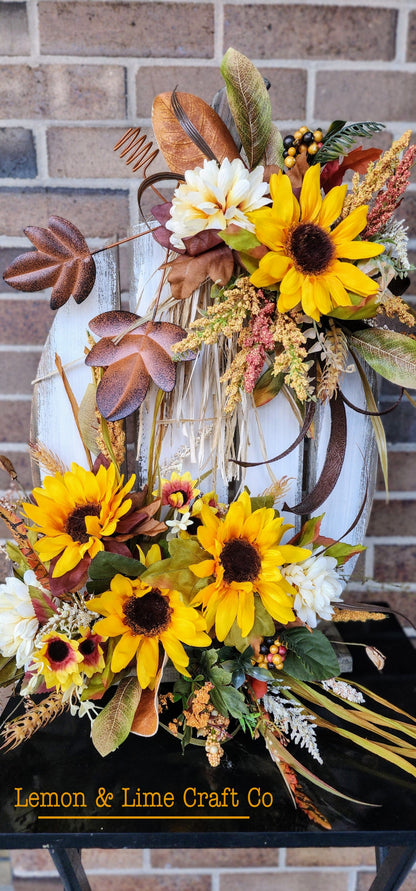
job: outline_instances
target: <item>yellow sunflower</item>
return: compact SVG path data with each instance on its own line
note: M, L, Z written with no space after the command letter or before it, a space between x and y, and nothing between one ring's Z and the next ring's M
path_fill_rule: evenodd
M141 582L139 578L133 581L119 574L111 580L111 589L100 596L87 602L88 608L105 616L94 625L94 632L107 637L119 637L112 656L111 669L116 673L125 668L136 657L138 681L142 688L154 687L159 663L159 642L179 673L188 675L186 668L190 660L180 641L191 646L206 647L212 642L206 631L206 622L196 610L184 604L179 593L173 590L154 588Z
M342 211L347 185L333 187L322 200L320 185L320 167L317 163L308 169L303 180L299 203L293 193L290 178L281 172L271 175L270 190L273 206L254 211L248 216L255 226L256 237L270 250L260 261L259 268L251 275L251 282L258 287L267 287L280 282L279 311L286 312L301 303L305 313L318 322L321 314L329 314L335 307L352 305L348 290L365 298L376 294L379 285L350 261L372 258L384 251L384 246L372 242L355 240L366 224L368 207L363 205L353 210L347 217L332 228Z
M100 550L104 550L103 538L114 534L119 520L128 512L131 506L131 499L125 497L136 481L133 475L123 487L123 478L118 482L114 465L108 467L100 466L96 475L73 462L70 471L45 478L43 486L32 490L36 504L23 504L24 513L35 523L35 530L43 536L33 545L43 562L59 557L53 570L53 577L59 577L74 569L86 555L92 560Z
M80 665L84 656L79 652L77 642L70 639L64 634L52 632L45 634L42 638L43 647L33 655L33 661L39 675L43 675L47 689L55 688L59 691L65 692L73 684L79 686L84 683L80 673Z
M190 566L193 573L200 578L214 577L214 581L198 593L192 602L196 605L202 603L208 629L215 625L217 640L224 640L236 619L243 637L247 636L253 627L255 619L255 594L259 595L266 610L275 620L284 624L296 618L292 608L295 591L283 578L278 567L284 564L300 562L310 556L311 551L296 546L280 544L282 536L290 526L283 523L283 518L276 517L273 509L261 508L252 512L249 495L244 491L230 507L225 518L221 519L205 506L201 510L202 525L198 528L197 533L200 544L213 558Z

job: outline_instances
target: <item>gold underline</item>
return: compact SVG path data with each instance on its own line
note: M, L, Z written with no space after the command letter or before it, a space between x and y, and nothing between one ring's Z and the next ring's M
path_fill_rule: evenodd
M207 820L211 819L216 820L249 820L251 816L244 816L232 815L228 816L222 815L187 815L179 816L165 815L167 816L159 815L148 816L142 815L104 815L85 816L73 815L55 815L51 816L39 815L37 819L42 820L67 819L78 820L104 820L106 819L119 820L186 820L190 819L194 820L198 819L203 820Z

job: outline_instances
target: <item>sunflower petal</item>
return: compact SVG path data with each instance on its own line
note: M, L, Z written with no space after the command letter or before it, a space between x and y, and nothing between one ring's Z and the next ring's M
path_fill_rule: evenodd
M378 293L379 288L378 283L372 279L351 263L338 261L334 265L333 270L346 289L365 297Z
M320 186L320 165L316 164L308 168L303 180L300 198L301 216L302 222L314 222L318 219L322 204L322 200Z
M317 223L324 229L329 228L340 215L342 210L348 186L346 185L336 186L330 190L323 200Z

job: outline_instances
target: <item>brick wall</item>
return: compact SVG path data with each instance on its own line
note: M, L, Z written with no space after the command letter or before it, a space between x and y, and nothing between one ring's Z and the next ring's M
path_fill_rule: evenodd
M301 2L200 0L132 2L112 0L8 0L0 4L0 270L28 244L21 230L28 224L44 225L50 212L66 216L79 226L94 248L113 235L123 235L135 216L137 179L111 150L128 125L149 126L153 95L176 85L209 100L222 83L217 67L229 44L250 56L272 83L270 94L275 118L287 133L300 122L326 127L334 117L382 120L388 126L382 147L413 124L416 114L416 0L305 0ZM131 855L87 855L87 861L103 869L126 870L118 888L229 890L255 887L279 876L286 891L304 886L307 871L307 888L363 891L369 886L373 857L363 850L326 851L155 852ZM380 484L370 523L366 556L361 559L350 587L360 596L386 597L415 620L416 614L416 499L416 410L406 402L384 420L390 447L390 504L386 505ZM46 294L27 295L3 286L0 295L0 451L12 459L24 484L30 483L27 449L32 380L51 319ZM41 877L47 863L32 854L15 854L15 889L56 888L56 882ZM416 263L416 192L414 184L403 204ZM103 878L94 878L92 887L103 888ZM387 387L382 400L386 404L393 398ZM416 300L416 277L409 300ZM0 472L0 491L8 481ZM40 878L27 879L36 867ZM403 888L416 888L414 877Z

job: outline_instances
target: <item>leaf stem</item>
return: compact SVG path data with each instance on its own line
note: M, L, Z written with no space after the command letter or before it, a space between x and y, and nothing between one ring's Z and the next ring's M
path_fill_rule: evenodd
M151 234L152 230L153 229L149 229L131 236L100 248L94 249L96 250L91 251L91 256L118 246L131 241L145 235Z

